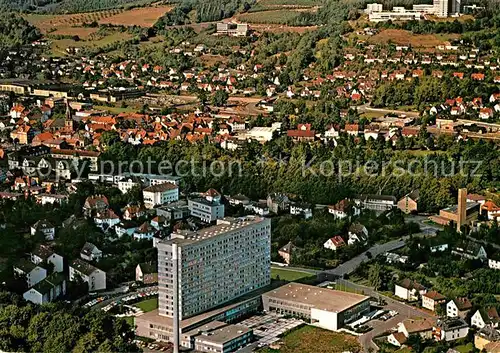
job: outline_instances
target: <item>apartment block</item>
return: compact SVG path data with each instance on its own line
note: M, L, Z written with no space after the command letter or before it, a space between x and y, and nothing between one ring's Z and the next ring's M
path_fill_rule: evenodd
M179 230L171 235L171 239L159 242L158 246L159 314L164 316L173 317L173 257L172 250L173 244L177 244L179 263L179 310L180 320L194 316L207 311L269 284L270 280L270 247L271 223L269 219L252 216L241 218L226 218L218 220L216 225L196 231Z

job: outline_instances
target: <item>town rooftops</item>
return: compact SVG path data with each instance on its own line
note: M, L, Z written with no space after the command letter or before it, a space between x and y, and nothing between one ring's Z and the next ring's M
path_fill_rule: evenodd
M369 300L369 297L348 292L333 290L307 285L296 283L290 283L266 293L263 296L285 301L299 303L315 309L339 313L351 308L365 301Z
M166 182L166 183L159 184L150 186L144 189L143 191L148 192L155 192L153 193L160 192L164 192L170 190L175 190L179 187L174 184Z
M296 247L291 243L293 242L290 242L288 243L279 249L279 251L284 253L291 254L291 253Z
M80 259L76 259L71 263L71 267L73 268L77 271L86 275L89 275L93 273L98 270L97 268L90 264Z
M83 247L81 251L81 254L83 254L87 256L91 256L94 251L95 250L99 250L95 245L89 242L86 242Z
M400 344L404 344L407 340L407 338L404 333L400 332L395 332L392 334L395 340Z
M402 322L406 330L409 334L427 331L432 330L435 324L436 324L436 319L424 318L422 319L407 319Z
M426 297L435 301L437 301L444 300L445 298L444 296L436 291L430 291L426 293L421 296Z
M54 252L49 246L45 245L41 245L37 247L32 253L33 254L44 260L51 256Z
M214 321L198 328L188 332L186 335L192 336L199 335L200 339L209 341L215 343L220 344L224 344L230 342L235 339L247 333L251 332L251 329L245 326L236 324L234 325L229 325L225 323L218 321Z
M413 290L414 289L418 291L425 290L425 287L419 283L413 280L413 281L408 278L406 278L403 280L398 284L399 286L409 290Z
M443 320L438 320L437 325L439 327L446 331L454 330L463 328L468 327L468 324L461 318L456 317L454 318L447 318Z
M398 200L394 197L396 196L388 195L384 195L366 194L360 194L355 196L355 199L368 202L373 201L391 201L395 203Z
M35 264L25 259L20 259L14 266L14 268L16 268L20 270L25 273L29 273L37 267L38 265Z
M468 298L462 297L457 298L453 299L453 301L457 307L459 311L461 311L468 310L472 308L472 304Z
M47 277L43 280L37 283L33 288L34 289L41 294L44 294L49 293L52 288L64 282L65 278L63 274L61 273L57 273L57 272Z

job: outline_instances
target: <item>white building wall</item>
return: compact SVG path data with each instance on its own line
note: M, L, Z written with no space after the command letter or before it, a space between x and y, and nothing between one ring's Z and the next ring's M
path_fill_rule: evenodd
M473 316L471 318L471 325L476 327L480 329L484 327L485 326L485 322L483 320L479 310L477 310Z
M409 300L409 293L407 289L398 285L396 285L395 288L395 294L396 296L405 300Z
M44 268L38 267L36 267L36 268L26 275L27 283L28 283L28 287L32 287L33 286L41 281L46 278L47 274L47 272Z
M338 320L338 316L337 313L322 310L315 308L311 308L311 322L316 326L329 330L333 331L337 331L340 327Z
M30 289L23 294L23 298L27 301L29 301L33 303L41 305L49 301L44 298L41 293L33 289Z

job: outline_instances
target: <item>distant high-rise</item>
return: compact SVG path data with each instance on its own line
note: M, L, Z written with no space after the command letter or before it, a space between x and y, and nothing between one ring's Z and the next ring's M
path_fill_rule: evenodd
M448 17L449 15L449 7L450 9L449 3L454 0L434 0L433 5L434 3L435 11L435 15L439 17Z
M179 319L182 320L200 314L269 284L270 280L270 245L271 227L269 219L257 217L247 217L243 218L226 218L218 220L216 225L193 232L180 230L172 234L171 239L158 243L159 315L174 317L173 292L174 284L173 277L174 269L172 248L175 243L178 249Z
M467 203L467 189L463 188L458 190L458 196L457 217L457 231L461 233L461 226L465 224L467 219L467 209L466 211Z

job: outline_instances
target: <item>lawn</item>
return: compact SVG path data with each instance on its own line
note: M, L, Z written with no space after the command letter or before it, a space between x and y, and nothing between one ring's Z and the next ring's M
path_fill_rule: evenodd
M289 333L282 339L283 343L279 351L281 353L307 353L311 352L318 353L339 353L348 351L354 353L362 350L354 336L333 332L310 326L304 326ZM270 353L277 352L268 348L265 348L257 352L262 353Z
M94 109L100 110L104 110L114 114L127 113L135 113L139 111L141 109L133 106L122 107L116 106L106 106L96 105L95 104Z
M133 328L135 328L135 318L132 316L126 316L122 318Z
M134 304L134 306L140 308L143 312L147 312L152 311L158 308L158 298L154 297L156 298L147 299L138 303Z
M239 15L237 17L239 21L251 23L274 24L286 24L293 19L299 15L299 11L285 10L272 10L270 11L266 11L247 13Z
M472 352L474 351L474 347L473 343L469 342L471 343L465 344L467 345L462 345L454 347L454 349L461 353L467 353Z
M278 275L280 280L293 281L297 281L297 280L309 277L314 275L309 273L300 271L284 269L280 269L272 268L271 271L271 276L273 279L277 279Z

